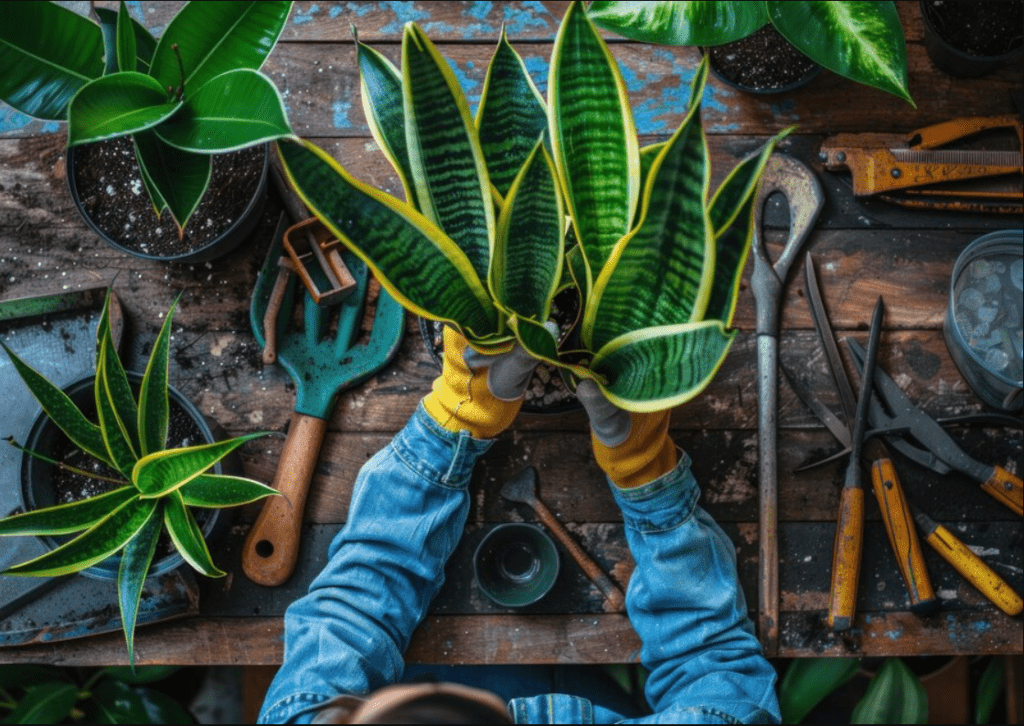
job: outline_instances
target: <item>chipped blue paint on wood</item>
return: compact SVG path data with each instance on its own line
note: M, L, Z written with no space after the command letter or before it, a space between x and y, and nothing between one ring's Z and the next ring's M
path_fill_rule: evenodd
M515 34L524 32L528 28L546 28L554 22L550 11L540 2L536 0L519 3L516 7L506 6L504 10L504 16L503 20L509 37L513 38Z
M314 4L304 12L297 10L292 14L291 22L297 25L311 22L316 14L319 13L320 9L318 4Z

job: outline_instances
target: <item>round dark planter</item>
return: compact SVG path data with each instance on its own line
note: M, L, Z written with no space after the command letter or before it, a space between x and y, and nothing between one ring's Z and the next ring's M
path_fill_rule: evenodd
M963 78L977 77L993 72L1004 65L1019 62L1024 54L1024 14L1019 2L988 2L982 3L948 2L938 3L933 0L920 0L920 8L924 24L924 43L929 56L935 66L951 76ZM983 30L990 21L1008 29L1006 42L994 43L997 34ZM975 35L988 36L981 40L967 35L972 24L977 28ZM965 43L976 45L984 50L972 51ZM971 22L964 22L969 13L977 18Z
M56 503L53 481L57 467L24 453L22 457L21 480L23 500L26 511L48 507ZM26 448L45 454L53 451L67 440L65 435L41 410L26 440ZM196 407L174 388L169 388L171 407L183 412L195 425L202 441L190 441L188 445L214 442L224 438L218 426L208 421ZM230 524L229 510L217 509L196 509L196 517L205 538L208 542L224 533ZM72 383L63 390L88 417L94 402L94 375ZM99 579L116 580L120 555L113 556L82 571L81 574ZM154 561L149 572L149 576L164 574L183 564L183 557L175 551ZM219 474L240 474L242 460L236 452L214 465L212 472ZM137 387L143 378L140 374L128 372L129 382ZM53 537L41 537L45 544L52 549L62 543Z
M721 82L739 91L756 95L771 95L789 92L809 83L821 73L822 67L802 54L769 24L749 36L727 44L701 48L702 52L708 57L710 71Z
M255 186L255 192L248 197L241 212L216 236L184 248L184 251L166 254L150 253L130 244L113 238L110 230L102 227L93 217L83 199L76 172L80 147L69 147L66 155L67 177L71 197L78 211L91 229L112 247L128 254L148 260L193 264L211 261L229 253L250 237L259 222L267 197L267 183L270 155L269 143L257 148L262 150L262 162L259 166L259 178ZM156 223L156 218L148 199L137 164L133 163L132 167L139 176L128 182L115 175L117 187L129 187L119 191L146 200L149 208L139 214L149 214ZM215 173L210 186L200 203L196 213L185 227L185 239L191 238L194 226L206 200L215 197L219 191L215 186L217 178L215 166ZM106 144L126 141L122 139L110 139L96 144ZM116 194L115 185L110 185L104 193ZM175 225L167 216L168 225ZM242 152L229 152L236 155Z

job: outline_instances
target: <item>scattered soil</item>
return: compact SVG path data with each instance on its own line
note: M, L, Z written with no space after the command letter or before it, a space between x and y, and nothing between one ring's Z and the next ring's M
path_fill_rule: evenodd
M175 222L167 210L158 218L141 177L132 141L127 136L75 147L74 180L84 211L108 237L132 252L163 257L179 256L201 249L219 237L241 216L258 190L265 152L263 145L229 153L213 155L211 180L207 191L187 224L180 239Z
M820 67L801 53L787 41L769 24L749 36L727 44L707 48L711 67L722 77L743 88L758 91L773 91L783 89L805 79Z
M955 2L948 0L934 0L923 3L923 10L936 33L951 46L966 54L979 57L992 57L1006 54L1024 45L1024 0L994 0L983 2Z

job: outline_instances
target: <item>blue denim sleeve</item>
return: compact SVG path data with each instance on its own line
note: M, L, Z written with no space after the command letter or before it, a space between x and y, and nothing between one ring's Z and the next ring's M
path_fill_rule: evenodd
M762 654L738 579L734 545L710 516L697 505L699 489L690 468L690 458L684 453L675 470L639 488L624 490L610 485L623 513L627 539L636 564L627 589L627 612L642 642L641 661L650 672L644 690L654 714L640 720L644 722L689 723L779 723L780 717L774 685L777 674Z
M362 468L355 483L347 523L330 545L327 565L312 583L308 594L290 605L285 614L285 649L283 665L269 688L259 719L260 723L310 722L320 704L340 694L362 695L401 679L404 654L411 636L443 582L443 568L462 534L468 511L467 488L475 461L493 443L447 432L431 419L421 405L404 429Z

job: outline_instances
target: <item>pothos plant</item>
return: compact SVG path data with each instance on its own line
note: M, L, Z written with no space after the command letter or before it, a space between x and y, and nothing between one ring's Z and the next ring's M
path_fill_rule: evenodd
M19 111L40 119L67 121L69 146L130 135L143 180L158 216L167 208L181 231L206 191L211 177L211 155L240 149L292 134L281 98L272 81L258 71L276 44L290 10L291 2L188 2L172 20L158 40L130 16L124 1L117 12L96 8L96 22L50 2L18 2L5 7L5 20L0 26L0 98Z
M168 384L171 322L175 305L170 309L156 340L136 396L116 352L110 330L109 296L97 328L97 353L93 392L97 422L92 422L65 393L0 343L24 382L46 414L77 448L115 472L110 476L75 468L8 440L27 454L79 475L104 482L109 491L85 499L15 514L0 520L0 536L75 536L45 554L1 572L6 576L58 576L78 572L119 554L117 581L120 612L130 660L134 662L133 635L144 581L149 571L163 529L185 561L202 574L216 578L225 574L214 564L200 528L190 508L222 508L244 504L278 493L272 488L246 478L209 473L209 469L239 446L266 433L255 433L216 443L175 448L168 446L170 403Z
M628 38L649 43L682 46L716 46L745 38L769 23L795 48L816 63L846 78L893 94L913 104L908 88L905 39L894 2L761 0L692 1L648 1L594 0L588 10L588 16L600 27Z
M357 180L324 152L308 142L279 145L289 179L314 213L375 272L388 291L415 313L454 326L479 350L498 353L518 341L535 357L595 381L614 403L633 411L660 410L685 402L705 388L721 364L736 333L729 330L750 238L756 185L778 136L756 155L738 165L709 200L710 160L698 110L707 72L705 63L697 69L687 115L669 141L641 150L618 64L579 3L572 3L563 19L552 55L546 103L503 33L490 66L475 119L447 61L414 23L405 26L400 70L375 51L359 43L359 62L364 107L372 133L398 173L407 196L405 203ZM555 292L570 286L578 289L583 310L579 349L559 351L545 326Z

